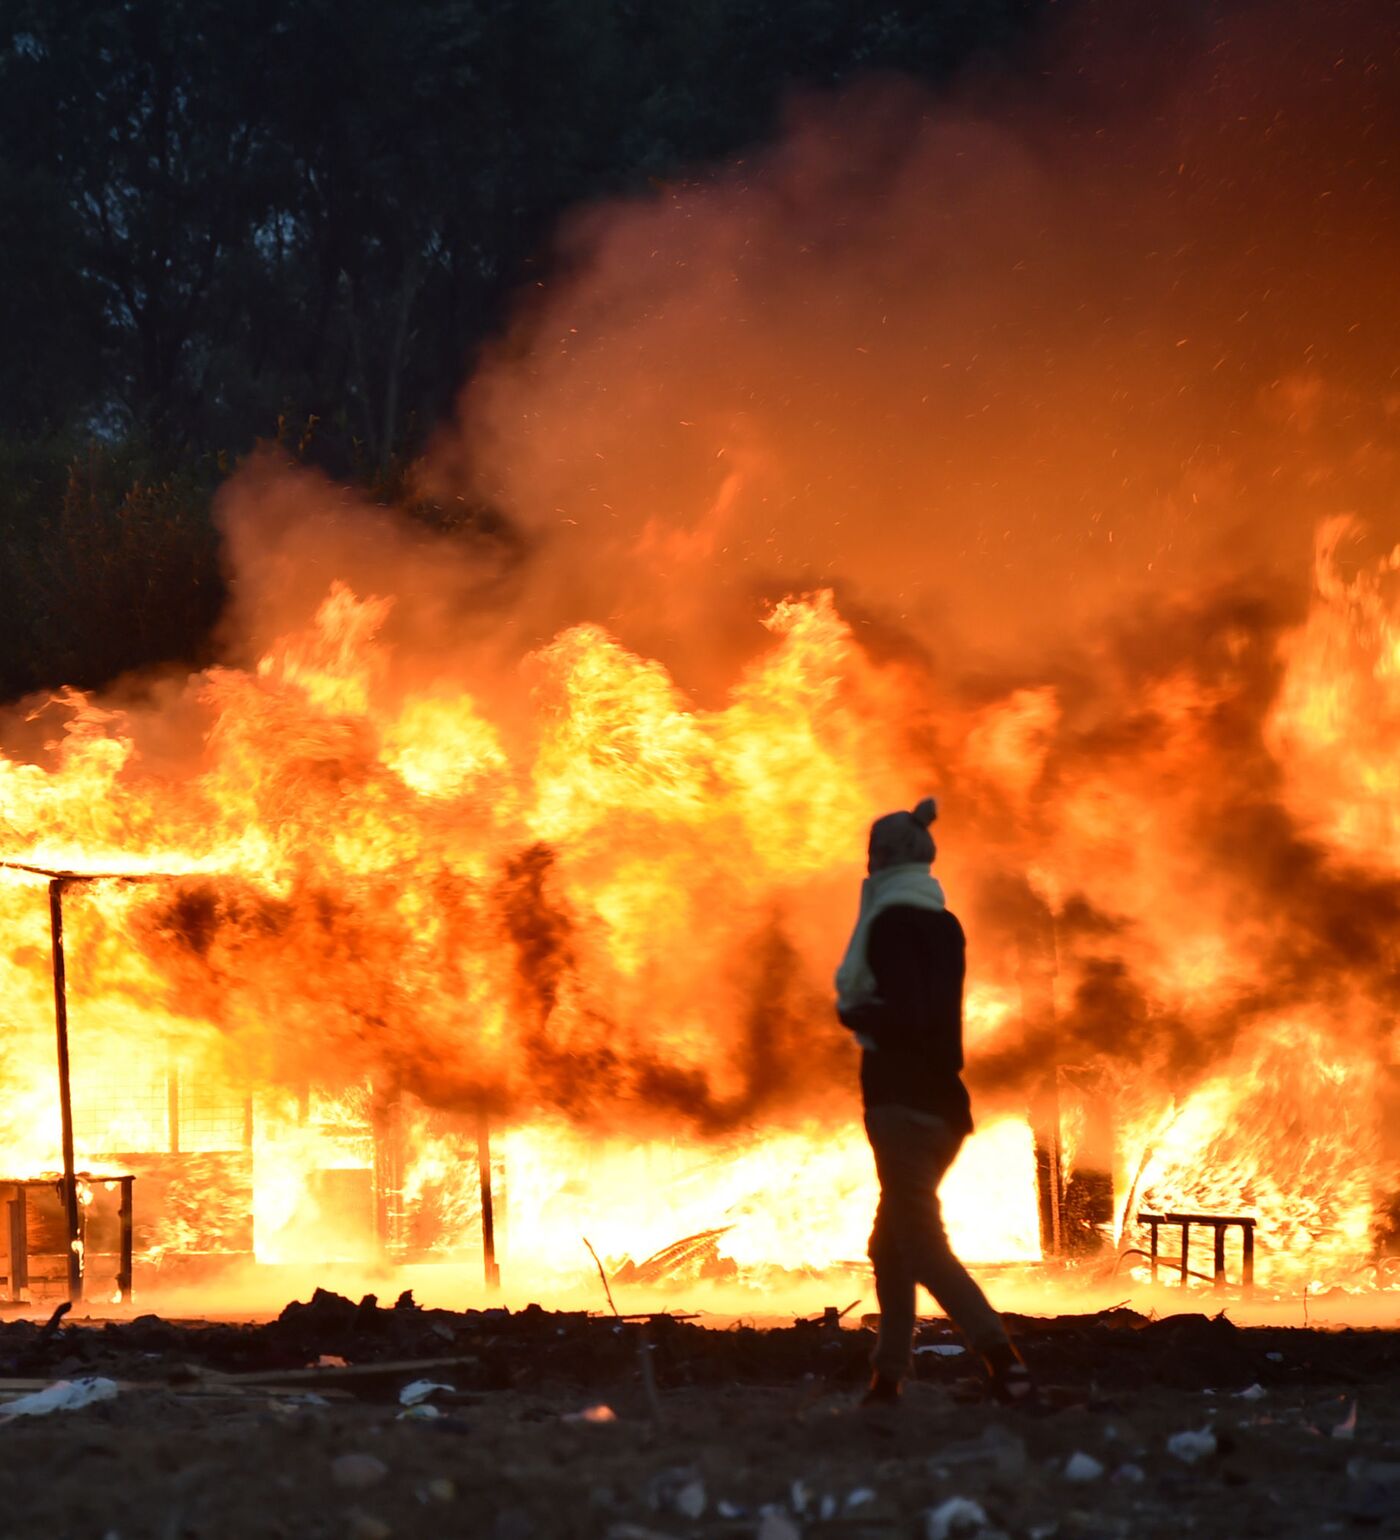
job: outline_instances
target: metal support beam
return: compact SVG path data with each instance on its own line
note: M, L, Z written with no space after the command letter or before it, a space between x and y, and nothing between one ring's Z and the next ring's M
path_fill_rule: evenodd
M1055 1070L1051 1069L1032 1106L1030 1115L1034 1139L1038 1209L1042 1252L1045 1257L1059 1257L1065 1252L1063 1201L1064 1189L1064 1165L1061 1138L1061 1111Z
M1062 1145L1055 990L1057 968L1054 920L1049 909L1026 888L1016 935L1022 1023L1026 1041L1035 1043L1041 1072L1032 1092L1029 1113L1035 1148L1037 1196L1042 1254L1048 1258L1065 1254L1064 1198L1065 1171Z
M12 1304L22 1301L29 1285L28 1262L27 1188L18 1182L9 1205L9 1293Z
M56 876L49 883L53 975L63 1162L62 1193L66 1230L68 1293L70 1301L77 1303L83 1296L83 1272L82 1242L75 1165L66 989L62 902L64 879Z
M133 1254L133 1191L134 1179L131 1175L117 1178L120 1191L119 1220L120 1224L119 1267L117 1278L117 1287L122 1303L130 1302L132 1294Z
M483 1240L484 1276L487 1290L497 1290L500 1284L500 1271L496 1258L489 1116L483 1108L477 1114L477 1148L479 1171Z

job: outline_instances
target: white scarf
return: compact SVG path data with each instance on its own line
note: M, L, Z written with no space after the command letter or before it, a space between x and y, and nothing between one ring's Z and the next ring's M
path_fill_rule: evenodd
M835 976L839 1010L844 1010L867 1003L876 996L876 982L867 960L867 947L870 928L876 918L888 908L902 906L941 912L946 907L943 889L926 864L911 863L887 867L866 878L862 884L859 915L842 961Z

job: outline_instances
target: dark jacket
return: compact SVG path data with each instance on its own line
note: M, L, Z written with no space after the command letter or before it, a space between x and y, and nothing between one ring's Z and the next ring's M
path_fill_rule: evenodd
M867 959L877 986L877 1000L842 1016L846 1025L877 1045L863 1053L861 1077L865 1107L900 1105L941 1116L964 1136L972 1130L969 1097L960 1077L963 1066L962 1003L965 969L965 937L960 923L952 913L896 904L879 915L871 927L867 942Z

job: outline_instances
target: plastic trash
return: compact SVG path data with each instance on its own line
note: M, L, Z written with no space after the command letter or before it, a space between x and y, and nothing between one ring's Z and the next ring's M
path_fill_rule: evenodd
M1098 1480L1104 1474L1105 1466L1093 1457L1081 1451L1075 1451L1066 1462L1063 1474L1068 1481L1076 1483L1086 1483Z
M445 1383L432 1381L427 1379L418 1379L403 1387L399 1395L399 1401L402 1406L412 1407L428 1399L435 1392L440 1391L455 1392L455 1387Z
M695 1466L673 1466L657 1471L648 1483L646 1496L649 1505L654 1511L676 1513L693 1521L703 1517L708 1505L708 1492L701 1473Z
M704 1515L707 1505L707 1496L704 1482L697 1478L684 1484L675 1495L673 1501L674 1511L692 1521L700 1519Z
M848 1513L874 1502L877 1496L873 1488L859 1487L852 1490L845 1498L843 1506L843 1512Z
M928 1344L917 1347L914 1351L916 1356L925 1355L933 1355L950 1358L964 1355L967 1351L963 1346L955 1344Z
M1345 1418L1331 1429L1331 1437L1336 1440L1350 1441L1355 1437L1357 1425L1359 1402L1354 1400Z
M99 1377L87 1377L71 1381L60 1380L38 1391L0 1406L0 1418L49 1415L54 1412L76 1410L96 1403L115 1399L119 1389L115 1381Z
M1267 1393L1261 1385L1256 1382L1244 1390L1237 1392L1235 1398L1251 1402L1263 1399Z
M424 1401L409 1407L398 1415L397 1420L411 1420L428 1421L442 1418L443 1414L439 1408L430 1402Z
M597 1404L572 1413L565 1413L562 1420L566 1422L601 1424L611 1423L617 1421L617 1415L612 1408L604 1404Z
M974 1536L988 1524L987 1515L978 1502L955 1495L927 1513L925 1521L925 1540L959 1540L963 1537Z
M1218 1446L1214 1433L1208 1427L1200 1430L1184 1430L1169 1437L1166 1444L1167 1452L1184 1463L1191 1464L1215 1454Z
M1146 1474L1142 1467L1133 1462L1126 1462L1115 1470L1111 1479L1116 1483L1132 1485L1142 1484L1146 1478Z

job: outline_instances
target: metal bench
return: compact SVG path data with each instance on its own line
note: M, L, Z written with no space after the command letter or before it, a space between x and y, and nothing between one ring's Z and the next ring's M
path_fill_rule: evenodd
M1175 1265L1179 1268L1181 1284L1185 1285L1189 1277L1190 1231L1192 1226L1207 1226L1213 1230L1213 1284L1218 1290L1226 1287L1225 1237L1229 1227L1238 1226L1242 1233L1242 1287L1246 1293L1252 1292L1254 1284L1254 1232L1257 1221L1254 1217L1171 1213L1157 1215L1138 1212L1138 1221L1148 1227L1150 1236L1148 1256L1152 1280L1156 1283L1159 1266ZM1162 1225L1176 1226L1180 1232L1180 1254L1178 1258L1162 1258L1159 1254L1159 1230Z

